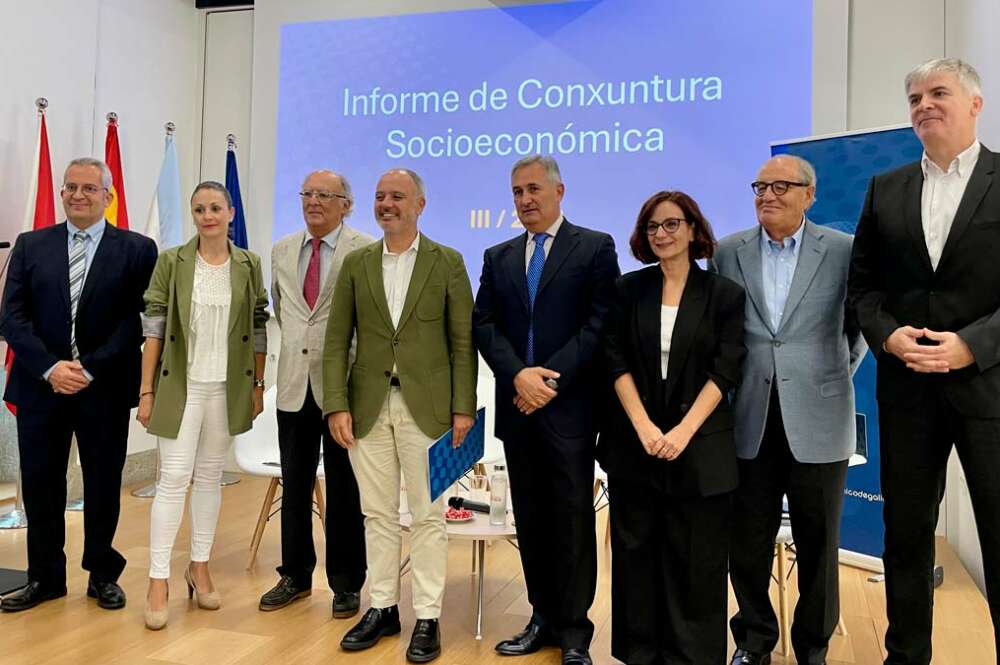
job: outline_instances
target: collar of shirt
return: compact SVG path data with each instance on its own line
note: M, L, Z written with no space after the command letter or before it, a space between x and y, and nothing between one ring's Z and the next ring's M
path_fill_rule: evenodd
M970 146L957 155L957 157L950 163L947 171L941 170L939 166L929 158L926 152L923 153L921 160L921 168L925 179L931 175L948 175L956 171L959 177L963 178L967 176L976 165L981 150L981 146L977 137Z
M341 223L333 230L321 238L324 244L330 247L330 249L335 249L344 224ZM306 231L303 238L302 247L308 246L313 238L312 234Z
M89 237L92 242L92 246L96 246L102 238L106 223L105 220L94 224L86 229L80 229L67 219L66 223L69 240L73 242L73 236L78 232L83 232Z
M560 214L556 221L552 223L549 227L542 232L546 233L550 236L545 240L551 239L553 240L565 219L564 213L560 209ZM527 232L529 241L534 242L535 233Z
M398 257L410 252L417 253L419 246L420 233L418 232L409 248L398 254L395 254L389 251L383 238L383 256L389 256Z
M778 242L770 238L765 229L761 226L761 243L762 251L767 255L779 254L783 251L788 250L792 255L796 255L804 232L805 222L804 216L798 228L794 234L786 238L783 246L778 244Z

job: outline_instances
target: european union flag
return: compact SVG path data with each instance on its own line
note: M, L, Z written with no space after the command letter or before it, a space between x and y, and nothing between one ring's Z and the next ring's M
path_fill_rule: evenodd
M238 171L234 147L230 147L227 151L225 185L231 196L235 210L235 214L229 229L229 237L235 245L243 249L248 249L248 239L245 218L240 189Z

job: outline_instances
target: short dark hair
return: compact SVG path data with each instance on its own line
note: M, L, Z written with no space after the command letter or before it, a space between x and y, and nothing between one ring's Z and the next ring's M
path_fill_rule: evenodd
M192 193L191 200L193 201L194 196L201 190L212 190L221 193L225 199L229 208L233 208L233 202L231 194L224 185L216 181L203 181L197 185Z
M696 201L684 192L664 190L656 193L644 202L638 215L637 220L629 241L631 252L636 259L645 264L657 263L658 259L652 250L646 230L646 226L658 205L666 201L672 202L682 210L685 220L693 226L694 237L689 250L689 257L692 262L698 259L711 258L714 254L716 242L710 224L701 211Z

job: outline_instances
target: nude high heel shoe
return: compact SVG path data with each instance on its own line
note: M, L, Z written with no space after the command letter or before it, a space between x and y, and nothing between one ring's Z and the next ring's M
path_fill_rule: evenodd
M168 619L169 589L167 592L167 602L162 609L156 610L151 609L148 600L148 594L144 612L144 620L146 628L155 631L164 628L167 623Z
M221 597L218 591L204 592L198 590L191 575L189 566L185 571L184 576L188 589L188 595L189 599L194 598L198 606L203 609L216 610L221 607Z

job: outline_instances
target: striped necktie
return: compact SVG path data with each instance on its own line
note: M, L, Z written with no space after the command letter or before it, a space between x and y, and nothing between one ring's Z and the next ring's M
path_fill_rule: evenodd
M547 233L542 232L534 235L535 248L529 262L526 275L529 300L531 310L526 347L526 363L530 366L534 366L534 334L533 330L534 316L534 305L544 266L545 258L544 247L546 239L551 236Z
M77 346L75 326L79 302L86 275L86 251L88 236L85 232L78 231L73 234L73 244L69 252L69 284L71 311L71 346L73 359L78 359L80 355Z

